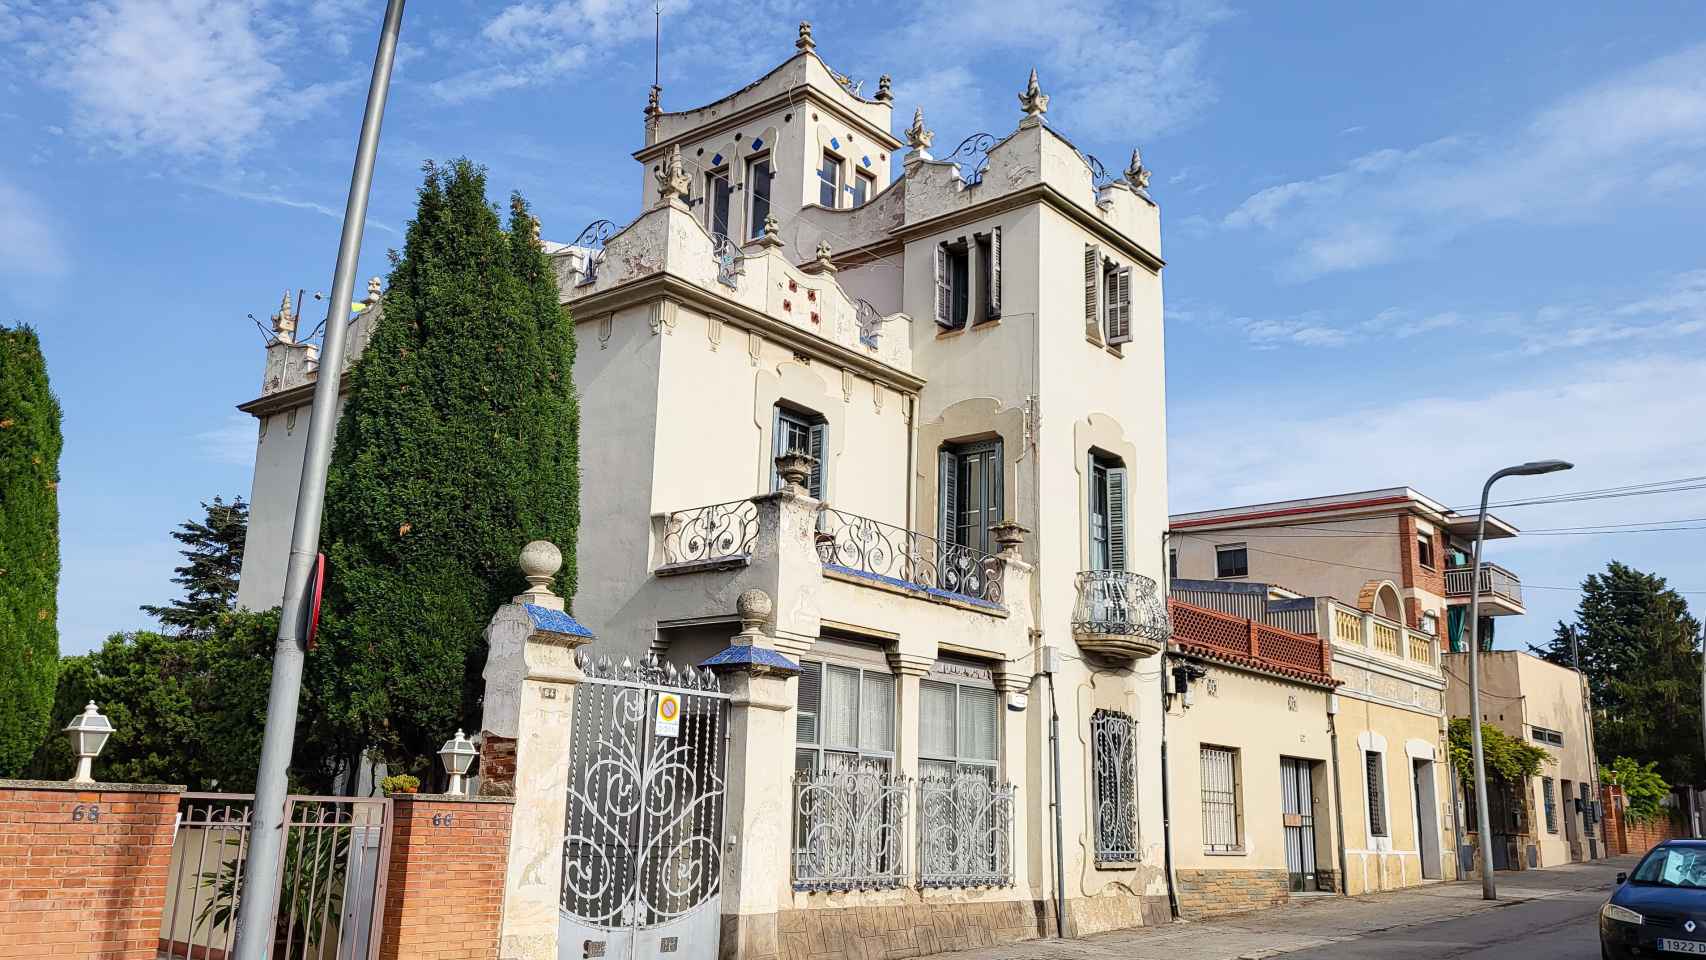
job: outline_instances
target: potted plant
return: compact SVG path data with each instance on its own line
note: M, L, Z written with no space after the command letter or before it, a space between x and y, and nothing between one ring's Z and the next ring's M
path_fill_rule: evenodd
M405 794L414 794L418 793L420 782L418 778L412 775L403 774L384 777L381 781L380 787L386 795Z

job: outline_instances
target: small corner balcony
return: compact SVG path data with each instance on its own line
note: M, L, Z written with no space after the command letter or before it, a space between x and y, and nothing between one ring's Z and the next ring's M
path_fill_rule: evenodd
M1172 631L1165 600L1158 594L1155 580L1132 572L1112 570L1090 570L1077 573L1077 596L1071 627L1078 646L1087 653L1111 661L1130 662L1151 656L1161 651Z
M1520 615L1526 612L1523 602L1520 577L1498 564L1483 562L1481 566L1480 587L1481 614L1487 616ZM1453 605L1469 603L1473 578L1473 567L1469 565L1447 567L1445 573L1446 597Z

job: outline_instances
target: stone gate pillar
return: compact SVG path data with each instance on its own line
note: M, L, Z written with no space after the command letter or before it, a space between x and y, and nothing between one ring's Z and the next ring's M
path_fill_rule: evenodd
M514 796L514 810L505 878L498 960L557 960L559 910L574 691L582 675L574 655L575 649L591 640L593 635L565 612L563 599L550 591L550 583L563 561L559 549L546 541L533 541L522 550L519 562L530 588L496 611L485 633L488 644L480 751L481 794Z
M729 740L725 785L725 841L723 858L721 956L730 960L768 960L779 955L777 912L791 877L793 738L788 711L794 704L798 664L774 648L774 640L764 629L775 613L773 600L762 590L752 589L741 594L736 605L743 628L727 648L700 664L720 675L722 689L730 695Z

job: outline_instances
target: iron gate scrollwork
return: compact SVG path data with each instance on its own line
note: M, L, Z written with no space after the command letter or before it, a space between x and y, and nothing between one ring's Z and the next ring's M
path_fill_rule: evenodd
M606 960L654 956L666 950L682 960L706 960L717 956L722 865L726 698L710 671L664 663L653 653L637 664L592 656L583 649L577 658L587 678L576 687L569 761L569 781L560 905L560 956L580 958L597 948Z

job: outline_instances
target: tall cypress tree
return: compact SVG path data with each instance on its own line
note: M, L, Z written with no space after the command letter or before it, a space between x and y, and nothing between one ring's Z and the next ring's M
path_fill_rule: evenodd
M0 328L0 777L15 776L23 770L49 723L58 665L57 608L56 595L60 568L57 490L62 443L60 407L52 394L39 338L31 327Z
M396 769L425 769L449 734L477 723L485 654L482 630L495 608L522 589L517 552L530 539L548 539L562 548L566 561L558 586L569 597L574 587L573 549L578 521L577 408L572 386L573 332L526 203L515 195L507 231L486 198L485 170L462 158L444 166L430 164L371 341L354 369L329 475L324 531L329 572L319 648L308 659L307 690L311 744L346 768L365 750L375 751Z

